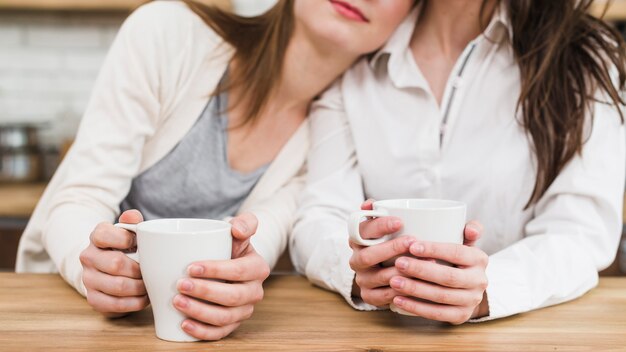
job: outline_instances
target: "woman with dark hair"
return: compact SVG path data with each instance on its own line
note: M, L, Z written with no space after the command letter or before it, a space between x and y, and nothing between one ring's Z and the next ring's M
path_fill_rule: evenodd
M354 5L342 0L281 0L270 11L256 18L243 18L188 0L151 2L133 13L122 27L103 66L75 142L43 196L20 242L17 267L18 272L60 272L64 279L86 297L92 308L112 318L143 309L149 303L138 265L121 253L134 247L134 235L111 225L119 215L119 222L134 223L147 219L179 217L219 219L233 217L233 260L195 263L188 268L189 279L181 279L173 305L190 318L181 323L184 331L199 339L212 340L224 337L252 314L254 304L263 298L262 284L286 244L303 178L303 167L308 147L308 124L305 120L310 102L360 57L379 48L411 9L414 0L364 2Z
M380 51L351 69L312 109L311 122L313 141L308 165L310 174L290 245L295 266L314 282L342 294L357 309L375 309L393 304L399 310L430 319L459 324L472 319L495 319L571 300L593 288L598 283L598 272L613 262L620 238L626 155L622 110L624 103L620 95L626 77L625 44L617 31L587 13L592 0L545 1L541 0L423 0ZM464 245L433 243L402 237L370 247L348 244L346 217L366 199L439 198L463 201L468 204L468 216L484 223L484 237L466 236ZM384 216L361 223L362 237L377 238L402 229L402 219ZM378 265L400 255L391 267ZM440 265L436 260L451 262L453 266Z

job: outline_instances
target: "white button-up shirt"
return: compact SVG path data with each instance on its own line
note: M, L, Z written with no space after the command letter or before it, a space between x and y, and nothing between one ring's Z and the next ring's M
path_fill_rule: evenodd
M485 232L476 245L491 256L487 271L490 320L574 299L595 286L598 281L598 271L608 266L615 258L621 231L621 215L626 163L625 132L615 107L600 102L594 105L595 119L581 154L570 161L540 200L525 210L536 178L536 164L529 138L519 120L521 112L516 112L520 89L520 75L510 44L511 31L505 16L497 12L484 34L472 41L459 59L449 79L440 107L413 58L409 45L418 15L418 8L401 25L385 47L373 57L357 64L313 107L311 116L313 145L309 157L309 178L291 240L291 256L296 268L317 285L339 292L353 306L360 309L375 309L350 297L354 275L348 264L350 256L346 220L349 213L358 210L363 199L422 198L439 198L463 201L468 204L468 219L477 219L485 225Z

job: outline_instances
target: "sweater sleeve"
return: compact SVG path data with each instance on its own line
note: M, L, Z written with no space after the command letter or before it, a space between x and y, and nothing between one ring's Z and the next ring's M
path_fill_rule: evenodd
M323 98L313 106L310 117L311 129L311 149L308 156L308 173L306 186L301 195L301 204L299 209L290 244L290 252L294 265L299 272L305 274L310 281L319 286L339 293L354 308L365 310L372 310L377 308L352 297L351 293L355 274L349 266L349 260L352 254L349 244L346 220L351 211L359 209L364 197L361 177L357 167L357 157L349 124L344 108L339 82L324 94Z
M305 178L305 169L303 168L300 173L281 189L271 198L249 209L258 218L258 226L257 233L252 237L251 242L256 250L265 260L272 269L275 266L280 256L284 251L287 246L289 237L298 206L298 199L304 186Z
M97 80L73 146L55 176L57 186L50 198L48 211L43 222L42 241L48 254L64 279L84 295L85 291L82 281L82 267L79 261L79 254L88 245L90 233L99 222L113 222L119 211L119 204L128 192L133 178L140 168L142 152L145 143L156 131L161 114L161 101L165 99L162 87L166 86L169 74L164 74L164 68L170 67L170 58L180 54L185 36L186 24L173 24L172 16L184 10L180 5L168 2L155 2L140 8L129 17L121 28L106 58Z

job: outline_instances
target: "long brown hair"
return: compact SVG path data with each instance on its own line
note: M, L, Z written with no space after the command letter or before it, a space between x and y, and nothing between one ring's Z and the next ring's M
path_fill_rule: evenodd
M595 0L503 0L512 26L512 47L521 75L521 91L517 109L522 111L521 123L532 142L537 164L536 179L533 191L526 208L540 199L569 161L577 155L582 155L583 146L587 138L585 126L594 121L593 106L601 96L602 103L613 104L618 111L623 124L624 118L621 108L625 103L619 92L624 89L626 78L626 49L624 41L619 32L605 22L588 13ZM485 10L487 1L482 2Z
M242 119L238 126L253 123L266 106L270 97L280 80L286 51L294 28L293 0L279 0L277 4L264 14L254 17L243 17L224 10L216 6L207 5L193 0L182 0L189 8L202 18L202 20L235 49L233 60L237 63L236 70L229 72L228 82L224 85L220 85L214 95L235 88L246 88L241 90L242 94L234 104L245 103Z

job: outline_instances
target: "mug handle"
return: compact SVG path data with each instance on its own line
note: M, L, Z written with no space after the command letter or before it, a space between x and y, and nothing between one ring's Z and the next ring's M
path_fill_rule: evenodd
M348 222L348 229L349 235L351 242L364 246L371 246L379 244L385 242L391 238L391 235L387 235L382 237L378 239L363 239L360 233L360 228L361 219L368 217L382 217L390 215L384 210L362 210L351 213Z
M113 225L115 226L115 227L124 229L131 232L136 233L137 233L137 224L132 224L118 223ZM139 257L138 252L132 252L134 253L127 252L123 252L126 256L138 263L139 263Z

